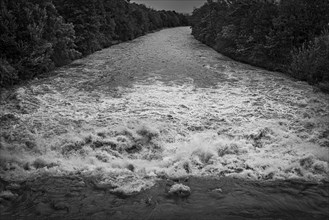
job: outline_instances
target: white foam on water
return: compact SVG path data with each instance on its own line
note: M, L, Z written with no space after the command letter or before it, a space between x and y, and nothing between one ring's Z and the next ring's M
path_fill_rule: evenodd
M73 173L95 177L95 181L102 187L109 185L111 190L129 194L150 187L158 177L176 178L188 176L231 176L256 180L299 179L310 181L328 180L329 144L329 95L314 92L312 87L303 82L296 82L280 74L268 72L225 59L207 47L192 49L200 44L192 40L185 29L170 29L148 36L149 41L141 40L112 47L75 62L86 66L58 69L59 75L41 83L35 82L17 89L5 99L1 99L0 119L2 124L0 147L0 177L7 180L22 180L45 174L62 175ZM111 78L111 74L128 74L138 77L132 87L113 87L106 85L116 81ZM172 42L171 46L163 46L162 42ZM171 38L176 34L185 35L178 38Z
M137 84L132 88L123 88L121 97L113 98L96 93L97 101L85 93L73 91L66 93L42 93L32 96L29 91L22 88L18 91L27 100L35 100L39 108L30 114L17 115L23 123L19 125L15 135L15 129L11 130L14 141L4 141L1 153L3 164L1 175L7 179L23 178L48 172L58 175L73 172L80 172L86 175L95 175L96 171L101 177L98 181L109 182L115 186L115 191L121 191L129 194L151 186L157 177L166 176L170 178L211 175L216 176L232 176L260 180L286 179L295 178L316 181L328 179L328 148L320 146L319 132L323 128L321 123L315 124L316 118L290 119L289 114L295 118L299 116L288 106L274 104L277 118L272 117L271 100L264 100L270 107L259 110L259 105L249 105L250 95L245 87L236 88L223 84L213 88L196 88L191 84L169 86L157 81L153 85ZM40 91L46 87L51 90L51 85L31 87L35 91ZM36 159L42 159L45 163L39 166L34 164ZM313 132L308 134L305 125L312 128ZM25 143L30 140L34 146ZM24 138L16 137L20 133ZM259 101L263 106L267 104ZM27 165L30 169L23 169Z

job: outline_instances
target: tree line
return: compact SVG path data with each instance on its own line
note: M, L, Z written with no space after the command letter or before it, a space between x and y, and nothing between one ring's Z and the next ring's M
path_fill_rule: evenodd
M123 0L10 0L0 0L0 86L2 87L14 84L22 80L26 80L43 74L55 68L69 63L73 60L92 53L103 48L108 47L117 42L130 40L142 35L150 31L166 27L171 27L187 25L188 22L185 16L174 11L157 11L142 5Z
M195 38L224 54L237 60L274 70L285 72L301 80L305 80L312 84L329 81L329 0L323 0L219 0L215 1L209 0L201 7L194 10L191 18L192 32Z

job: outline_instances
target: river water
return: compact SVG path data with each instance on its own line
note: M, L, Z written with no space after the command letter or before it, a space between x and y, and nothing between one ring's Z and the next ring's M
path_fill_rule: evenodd
M0 218L19 219L51 218L84 219L242 219L246 218L275 219L327 219L329 215L327 208L329 204L329 97L306 83L297 81L282 74L268 71L230 60L194 39L188 26L163 30L100 51L57 70L46 79L38 79L9 91L2 91L0 115L1 128L0 163ZM170 189L177 182L189 187L192 193L186 197L170 195Z

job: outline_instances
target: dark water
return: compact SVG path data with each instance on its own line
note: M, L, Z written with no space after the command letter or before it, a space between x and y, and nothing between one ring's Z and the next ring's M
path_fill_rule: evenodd
M98 185L90 178L73 176L69 177L44 177L28 182L21 183L21 188L12 190L19 196L12 201L6 200L1 201L0 219L329 219L329 183L315 184L292 181L254 182L229 178L210 179L206 178L194 178L178 180L161 180L152 188L135 195L127 196L111 193L110 188ZM188 185L191 189L191 195L185 199L168 195L168 190L175 181ZM8 187L8 183L1 181L1 189Z

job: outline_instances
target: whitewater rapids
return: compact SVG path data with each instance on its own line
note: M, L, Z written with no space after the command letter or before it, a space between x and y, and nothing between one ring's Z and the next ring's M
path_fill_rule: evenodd
M231 60L200 43L191 36L189 26L162 30L134 40L113 46L76 61L65 67L57 69L52 76L45 79L38 79L9 91L3 91L1 95L0 121L1 125L0 156L0 178L7 181L22 181L45 175L62 176L74 174L93 177L96 187L106 187L112 191L127 194L135 193L152 186L158 178L179 178L191 176L226 176L263 181L297 179L314 182L329 181L329 95L321 93L305 82L297 81L280 73L271 72Z

